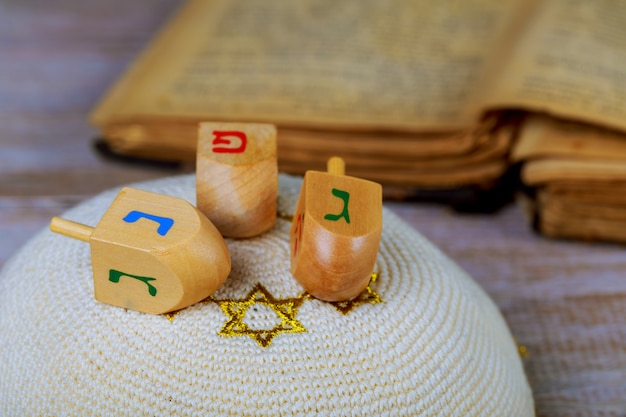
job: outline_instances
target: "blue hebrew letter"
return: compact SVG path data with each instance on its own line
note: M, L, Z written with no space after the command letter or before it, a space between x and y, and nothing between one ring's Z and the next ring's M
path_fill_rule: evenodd
M159 224L157 231L158 234L164 237L174 224L174 220L170 218L153 215L138 211L131 211L123 218L124 222L133 223L142 218L145 218L154 221Z

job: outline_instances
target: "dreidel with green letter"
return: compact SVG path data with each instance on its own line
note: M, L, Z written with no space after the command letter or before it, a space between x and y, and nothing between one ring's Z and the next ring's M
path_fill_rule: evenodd
M230 254L224 239L212 223L190 203L182 199L126 187L120 191L95 228L57 217L52 218L50 229L54 232L90 243L94 285L94 297L100 302L152 314L166 313L186 307L206 298L221 286L229 274L231 266Z
M358 295L367 287L375 264L382 231L382 187L378 183L344 175L344 163L341 158L333 157L328 162L328 172L306 171L290 232L291 270L293 276L305 289L309 294L326 301L341 301L350 299Z

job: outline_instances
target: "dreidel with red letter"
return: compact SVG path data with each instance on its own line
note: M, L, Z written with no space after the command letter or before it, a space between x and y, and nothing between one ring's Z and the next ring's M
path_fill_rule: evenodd
M202 122L199 127L196 166L196 188L198 209L210 219L224 236L236 238L250 237L263 233L274 226L276 219L276 204L278 192L278 173L276 151L276 127L269 124Z
M344 164L342 159L335 157L328 161L328 172L306 171L290 232L291 270L292 274L308 293L317 298L327 301L343 301L357 296L367 287L375 264L382 231L382 187L377 183L344 175Z
M100 302L152 314L166 313L186 307L206 298L221 286L230 273L231 263L229 251L223 238L213 224L191 204L182 199L126 187L120 191L95 228L56 217L50 222L50 229L54 232L90 243L94 285L94 296Z

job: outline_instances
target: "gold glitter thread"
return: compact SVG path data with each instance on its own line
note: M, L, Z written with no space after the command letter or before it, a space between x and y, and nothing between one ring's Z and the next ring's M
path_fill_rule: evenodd
M514 338L514 341L517 346L518 352L521 358L523 359L527 359L530 357L530 353L525 345L520 344L516 338Z
M183 310L176 310L176 311L165 313L164 316L171 322L173 322L174 318Z
M229 318L228 322L224 325L218 334L227 337L248 336L257 342L261 347L265 348L272 344L273 338L283 333L289 334L306 332L304 326L295 318L297 311L303 300L302 297L287 299L275 299L261 284L257 284L251 292L242 300L215 300L223 311ZM266 329L260 330L250 329L244 321L248 309L256 304L260 304L269 307L282 321L271 329Z
M347 315L357 307L364 304L377 304L382 302L382 300L378 294L372 289L372 285L377 281L379 274L374 271L371 275L370 281L366 289L353 299L337 302L331 302L330 304L342 314Z
M382 302L380 296L372 289L372 285L375 283L379 276L379 272L372 272L369 284L363 292L354 299L340 302L328 302L336 308L343 314L347 314L357 306L363 304L377 304ZM174 318L186 309L182 309L162 314L171 322L173 322ZM304 293L294 299L303 301L310 300L315 300L317 299L308 293ZM221 301L215 299L211 296L210 296L198 303L207 304L211 302L219 303ZM261 284L257 284L259 287Z
M271 345L273 338L282 333L300 333L308 331L296 318L298 309L305 300L318 300L308 293L304 293L295 298L281 299L276 299L259 282L244 299L238 300L227 299L219 301L211 296L199 302L204 304L213 302L219 305L224 314L228 317L228 321L222 328L218 334L227 337L248 336L257 342L261 347L265 348ZM371 288L379 277L379 272L372 272L369 284L361 294L353 299L339 302L329 302L340 314L347 315L360 305L382 303L382 298ZM279 325L275 326L271 329L264 329L260 330L250 329L244 321L248 309L256 304L261 304L271 309L281 321ZM163 314L171 323L184 309Z
M518 351L520 355L523 359L528 359L530 356L530 354L526 346L522 345L518 345Z

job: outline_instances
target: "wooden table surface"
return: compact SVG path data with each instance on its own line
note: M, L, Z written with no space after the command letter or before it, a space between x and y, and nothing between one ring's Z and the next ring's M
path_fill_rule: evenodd
M0 266L54 216L83 200L113 186L192 171L193 167L149 165L109 160L100 156L92 147L97 133L85 118L97 100L180 3L169 0L156 1L0 0ZM534 393L538 416L626 416L626 246L548 240L533 233L519 207L511 205L492 215L462 215L436 205L412 203L385 203L394 211L429 238L479 282L498 304L518 342L528 350L523 362Z

